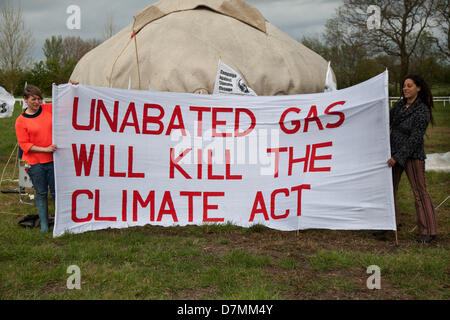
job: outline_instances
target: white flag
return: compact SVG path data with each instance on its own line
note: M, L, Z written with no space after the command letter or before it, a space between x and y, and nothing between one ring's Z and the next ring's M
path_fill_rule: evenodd
M14 107L15 101L14 97L9 94L4 88L0 86L0 118L6 118L11 117L14 110Z
M328 68L327 70L325 83L324 92L328 92L337 90L337 85L333 77L330 65L331 63L330 61L328 64Z
M224 63L220 59L219 61L218 70L215 84L213 94L229 94L242 95L257 96L257 94L250 88L247 85L240 74Z

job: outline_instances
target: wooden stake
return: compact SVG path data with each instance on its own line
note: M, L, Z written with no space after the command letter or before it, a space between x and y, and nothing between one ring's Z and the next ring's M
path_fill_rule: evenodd
M397 230L395 230L395 242L396 246L400 245L398 243L398 237Z

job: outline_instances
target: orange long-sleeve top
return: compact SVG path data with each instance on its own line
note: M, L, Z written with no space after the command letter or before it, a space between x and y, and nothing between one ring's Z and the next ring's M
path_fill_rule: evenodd
M27 161L31 165L39 163L47 163L53 161L53 153L31 153L29 151L32 146L45 147L52 145L52 103L47 104L42 104L38 112L33 115L26 114L25 112L18 117L15 123L16 136L19 144L24 153L23 154L22 159Z

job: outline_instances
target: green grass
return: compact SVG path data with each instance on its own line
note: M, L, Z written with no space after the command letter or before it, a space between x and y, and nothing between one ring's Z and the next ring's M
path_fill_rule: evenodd
M450 84L435 84L431 89L433 96L439 97L440 96L450 96Z
M450 151L449 143L450 131L450 103L447 103L444 108L443 102L439 102L435 104L433 111L433 116L435 121L435 125L429 125L425 138L425 153L444 153Z
M88 233L81 235L68 235L53 240L50 235L41 235L33 230L24 230L15 228L14 232L5 230L8 226L1 227L0 281L2 285L0 298L29 299L65 299L69 298L98 299L133 299L137 298L154 299L168 299L191 296L198 299L215 297L219 298L270 299L279 297L276 287L268 279L261 268L271 264L270 258L256 254L251 254L238 250L227 251L218 254L204 253L205 240L182 235L171 235L161 236L150 228L136 228L124 231ZM74 264L80 267L82 279L82 291L66 289L67 267ZM17 235L13 238L5 237L6 234Z
M53 239L51 234L40 235L38 228L26 229L19 227L17 223L21 216L37 212L33 206L18 203L18 195L0 193L0 299L444 299L449 300L450 200L437 209L440 236L437 244L426 246L418 245L413 238L417 235L414 201L406 176L403 176L399 190L400 219L404 227L398 232L399 246L395 246L393 234L387 242L376 241L369 231L347 231L307 230L299 233L271 230L259 225L246 229L230 224L163 228L149 226L115 230L104 230L73 235L69 234ZM450 105L437 104L434 113L437 125L429 128L425 142L427 153L450 151ZM4 137L0 140L0 169L3 169L15 144L14 121L21 111L16 107L13 118L0 120L0 129ZM450 193L450 173L426 172L427 186L435 204L441 203ZM366 268L371 265L378 265L381 270L381 290L368 290ZM66 269L71 265L78 265L81 271L81 290L69 290L65 284L69 276ZM17 182L7 180L2 183L2 189L17 189ZM14 178L14 166L13 162L6 170L6 178Z
M447 286L450 280L448 263L449 254L447 249L435 248L414 248L407 250L400 250L395 254L381 254L361 252L352 252L320 251L308 259L314 271L325 271L344 270L354 268L364 269L371 265L379 266L381 270L381 276L386 278L409 294L418 299L430 299L430 291L444 299L450 298L450 293Z
M9 156L13 150L17 140L16 139L14 123L15 125L15 119L19 116L21 112L19 103L16 103L12 118L0 119L0 129L2 136L0 140L0 159L1 167L3 170L3 165L7 160Z

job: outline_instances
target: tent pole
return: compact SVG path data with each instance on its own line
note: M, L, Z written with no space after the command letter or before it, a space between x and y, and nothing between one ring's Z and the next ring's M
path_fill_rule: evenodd
M133 38L134 38L135 47L136 59L138 75L139 86L139 90L141 90L141 83L140 70L138 54L137 41L137 34L139 30L137 31L135 30L136 18L135 19L133 25L133 32L131 36Z
M134 37L135 46L136 56L137 67L138 73L139 89L140 91L141 89L141 84L140 69L138 55L137 43L136 34Z

